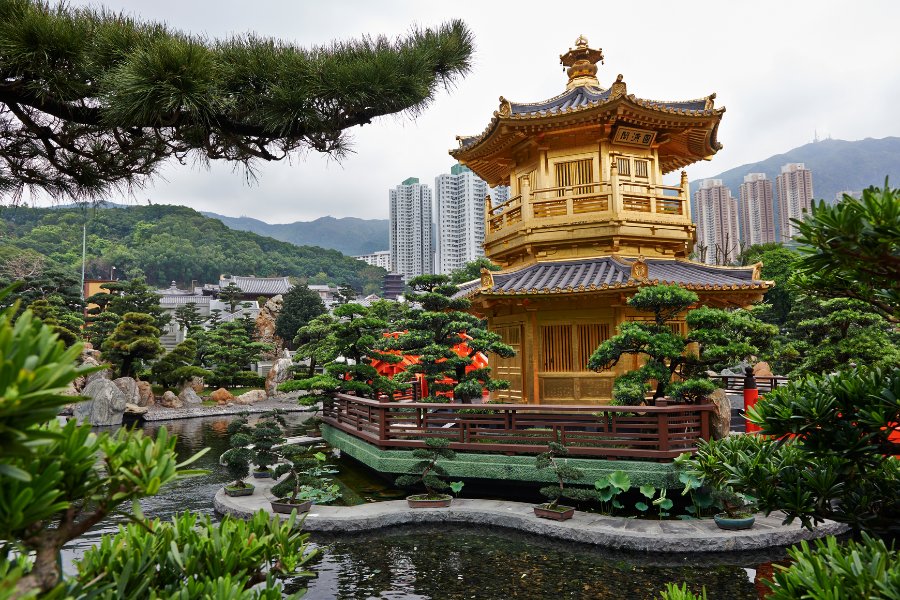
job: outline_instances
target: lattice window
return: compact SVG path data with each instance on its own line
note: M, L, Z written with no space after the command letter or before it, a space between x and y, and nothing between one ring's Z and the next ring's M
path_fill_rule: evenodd
M600 344L609 338L610 328L608 324L579 324L575 326L577 332L579 352L575 359L575 371L587 371L587 363L590 357Z
M572 372L572 327L568 325L546 325L541 327L542 352L541 371L546 372Z
M573 187L574 194L590 193L590 186L576 187L585 184L589 184L593 183L593 159L584 159L580 160L556 163L556 187L565 188ZM559 190L556 196L566 196L566 190Z
M621 157L617 157L617 167L619 176L630 176L631 172L630 166L631 162L629 158Z
M648 161L644 160L635 160L635 176L642 178L649 178L648 171Z

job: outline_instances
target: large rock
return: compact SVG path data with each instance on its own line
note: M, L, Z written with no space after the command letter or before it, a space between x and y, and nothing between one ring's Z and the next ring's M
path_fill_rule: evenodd
M112 372L108 365L104 365L96 358L92 356L83 357L82 366L89 367L106 366L103 370L91 373L83 377L79 377L76 381L76 388L82 393L91 382L102 379L107 380L112 380Z
M178 398L184 405L197 405L202 404L202 399L194 390L192 386L188 383L181 391L178 396Z
M140 401L138 383L134 378L126 377L121 377L112 381L126 397L126 402L135 405L139 405Z
M153 406L155 402L152 386L149 382L143 381L137 381L138 393L138 406Z
M74 410L74 417L80 422L88 422L94 426L110 426L121 425L126 403L126 397L114 383L107 379L97 379L87 384L82 393L90 399L77 404Z
M191 378L189 384L193 391L199 394L203 392L205 388L204 378L195 376Z
M145 406L139 406L131 403L127 403L125 409L125 414L136 416L144 415L149 411L149 407Z
M267 398L266 394L264 390L251 390L235 398L235 403L243 405L249 405L266 400Z
M160 401L160 406L166 408L181 409L184 405L180 399L171 391L166 390L163 395Z
M753 367L753 374L756 376L770 377L773 376L773 373L768 362L763 361L756 363Z
M276 295L267 301L261 308L256 320L256 338L260 342L272 345L273 350L263 354L263 359L268 360L273 359L280 354L283 347L283 342L275 333L275 324L283 304L283 299L282 295Z
M218 404L224 404L233 401L234 397L227 389L223 388L219 388L210 394L210 399Z
M711 432L713 439L721 439L728 436L730 432L731 422L731 402L724 389L718 388L709 395L708 401L717 407L711 416Z
M271 397L276 395L278 385L290 379L292 372L293 363L290 359L282 358L275 361L267 375L265 383L265 391L267 396Z

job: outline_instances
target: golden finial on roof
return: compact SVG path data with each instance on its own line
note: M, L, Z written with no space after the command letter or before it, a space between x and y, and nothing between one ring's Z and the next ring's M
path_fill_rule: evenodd
M600 87L596 75L598 69L596 65L598 61L602 64L604 57L601 49L593 49L588 46L588 42L586 36L580 35L576 40L574 49L570 48L568 52L560 56L560 61L563 66L568 67L567 72L569 79L567 86L568 90L574 87L589 85Z

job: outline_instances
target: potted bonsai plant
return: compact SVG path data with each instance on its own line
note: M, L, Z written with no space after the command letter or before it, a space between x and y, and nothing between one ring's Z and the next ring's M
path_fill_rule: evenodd
M420 448L413 451L413 456L421 460L413 466L411 474L402 475L396 479L396 485L403 487L409 487L421 484L425 487L426 493L408 496L407 500L410 508L438 508L450 506L453 496L439 492L451 488L445 480L447 473L445 469L437 463L438 459L451 460L455 459L456 453L449 448L449 441L441 438L429 438L425 440L426 448Z
M272 466L278 462L279 457L276 447L285 441L282 428L286 423L280 411L274 410L266 413L259 420L252 429L251 438L253 445L253 458L256 468L253 472L254 478L272 478Z
M590 498L597 495L591 494L591 490L566 487L566 480L575 481L582 479L584 475L582 471L567 464L564 458L568 456L568 451L564 445L556 441L548 443L548 451L538 455L536 459L536 468L541 469L550 468L557 480L557 484L541 488L540 493L547 498L548 502L534 507L534 512L537 517L562 521L572 518L576 508L558 504L563 497L577 500Z
M714 520L719 528L727 530L742 530L751 528L754 524L756 507L754 502L744 494L736 492L730 487L725 486L714 490L713 495L719 502L723 508L723 512L714 515Z
M249 475L251 462L253 454L249 447L251 443L250 430L247 421L246 412L244 414L230 422L228 426L228 432L230 436L230 444L231 448L221 455L220 461L225 465L230 476L235 481L224 488L226 495L231 496L247 496L252 494L255 488L252 484L247 483L243 480Z
M270 501L274 512L288 514L294 509L299 513L307 512L313 503L327 503L340 497L339 486L323 476L337 471L323 467L326 457L320 452L310 454L309 449L302 446L282 446L278 452L285 461L277 466L274 471L275 477L288 476L272 487L271 491L278 499Z

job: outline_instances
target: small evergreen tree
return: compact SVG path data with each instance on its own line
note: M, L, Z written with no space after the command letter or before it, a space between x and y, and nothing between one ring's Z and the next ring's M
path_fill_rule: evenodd
M413 451L412 456L421 460L411 467L412 473L399 476L396 480L396 485L403 487L411 487L421 483L426 489L425 497L420 499L437 499L443 496L438 493L451 488L445 480L449 473L437 462L441 459L450 461L455 459L456 453L449 448L449 441L442 438L426 438L426 448L418 448Z
M236 381L236 377L240 371L245 370L254 362L258 361L262 353L271 349L270 345L252 341L243 324L238 320L219 324L216 328L208 333L206 342L208 346L208 351L204 359L213 371L218 381L231 385Z
M253 461L258 468L258 472L269 472L271 466L277 463L280 458L276 446L285 442L282 428L287 425L281 411L273 410L263 414L253 427L250 433L250 438L253 445Z
M105 311L97 315L88 318L87 323L84 330L86 338L95 349L100 349L105 341L113 332L121 320L121 316L110 311Z
M222 309L211 309L209 317L206 322L208 329L215 330L222 321L221 314L222 316Z
M184 331L189 332L202 324L204 319L197 308L196 302L190 302L178 307L174 312L174 319Z
M160 297L151 286L147 285L142 277L130 280L105 283L99 287L108 291L95 294L86 299L86 303L96 305L88 310L89 322L95 317L106 311L121 315L131 312L147 314L153 316L155 326L161 330L170 322L170 316L162 307L159 302Z
M52 328L66 345L70 346L81 340L84 320L80 312L73 310L66 305L62 297L55 293L47 297L36 300L27 307L38 318Z
M229 309L229 312L234 313L239 305L241 304L243 296L243 290L233 282L229 282L228 285L221 289L218 295L218 299L228 305Z
M419 362L409 367L406 372L411 375L421 373L427 384L429 395L424 401L447 401L447 395L455 401L466 402L481 397L484 390L506 389L510 383L491 378L489 367L469 369L477 353L495 354L505 358L514 356L514 350L503 342L498 334L488 331L486 321L464 311L472 305L467 299L453 297L457 289L445 275L424 275L413 279L408 283L414 291L408 297L410 301L419 304L421 308L412 308L402 325L407 331L396 338L385 338L380 346L387 350L399 350L405 354L419 356ZM458 351L464 343L469 352L462 356Z
M291 344L301 327L307 324L316 317L326 312L325 306L318 293L302 285L297 285L284 295L282 307L276 319L275 334L282 339Z
M155 382L166 387L179 388L195 377L207 377L210 372L196 365L197 343L195 339L187 338L179 344L171 351L155 362L151 368L151 376Z
M159 340L160 331L156 328L154 316L147 314L130 312L125 314L110 336L104 341L101 348L104 358L117 367L120 376L134 377L143 361L152 360L164 352Z
M293 341L296 348L294 360L298 362L308 359L307 378L314 376L316 367L337 359L336 341L334 335L335 318L328 314L323 314L313 319L306 325L299 329Z
M250 474L250 464L253 459L253 452L251 448L253 428L249 426L248 413L244 412L230 421L227 428L230 448L221 455L220 461L224 463L229 474L234 479L230 487L237 488L244 488L248 485L243 481Z
M596 491L590 489L565 487L567 482L578 481L584 478L583 472L567 463L568 449L557 440L548 443L547 451L538 455L535 460L535 468L540 469L550 468L557 480L556 485L542 487L539 492L548 499L549 503L545 507L550 510L557 510L559 502L563 497L575 500L589 500L597 497Z

